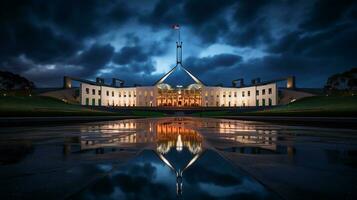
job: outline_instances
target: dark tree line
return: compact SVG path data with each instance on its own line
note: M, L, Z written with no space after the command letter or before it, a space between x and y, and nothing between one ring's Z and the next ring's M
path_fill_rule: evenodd
M350 70L345 72L333 75L332 76L328 78L327 82L324 88L327 93L330 94L355 94L357 90L357 68L354 68Z

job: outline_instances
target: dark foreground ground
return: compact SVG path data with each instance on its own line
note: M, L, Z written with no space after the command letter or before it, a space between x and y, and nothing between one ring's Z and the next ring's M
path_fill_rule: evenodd
M307 126L288 126L259 122L205 118L166 117L160 118L81 123L77 125L29 127L10 127L0 129L0 199L178 199L176 170L183 168L181 197L185 199L336 199L356 199L357 173L357 134L356 130L306 127Z

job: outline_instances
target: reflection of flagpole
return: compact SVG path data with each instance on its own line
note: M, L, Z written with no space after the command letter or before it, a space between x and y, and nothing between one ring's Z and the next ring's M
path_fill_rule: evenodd
M183 172L186 170L201 157L204 152L196 154L186 165L183 169L184 170L179 169L177 170L162 154L156 151L153 152L162 160L176 175L176 191L178 196L181 197L182 193L183 183Z

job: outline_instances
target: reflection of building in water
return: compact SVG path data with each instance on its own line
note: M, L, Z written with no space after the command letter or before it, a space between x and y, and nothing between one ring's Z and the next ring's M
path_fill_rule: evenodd
M264 125L250 124L252 123L233 120L219 120L221 121L213 120L207 120L203 125L203 130L210 130L208 131L219 135L220 138L238 142L243 145L258 145L264 148L274 150L277 148L276 144L278 136L278 130L269 128L270 129L265 129Z
M156 151L166 154L172 147L179 151L186 147L191 153L195 154L202 150L202 137L199 132L213 134L219 138L237 142L237 145L243 145L247 146L252 145L267 149L274 151L278 151L280 147L276 144L278 140L287 139L282 137L280 129L268 127L264 124L254 123L232 120L218 120L187 118L165 118L153 120L128 120L113 122L107 122L92 126L84 126L80 129L82 133L80 137L81 149L89 149L114 146L124 146L132 144L139 144L156 143Z
M154 122L142 121L127 121L109 122L93 126L84 126L80 128L82 133L80 137L81 145L81 149L89 149L101 147L122 145L123 144L128 144L147 143L154 142L156 137L155 128Z
M157 134L156 138L157 146L157 151L160 153L165 154L170 151L171 148L176 148L176 150L181 151L183 147L187 147L191 153L195 154L200 152L202 148L202 136L199 134L194 130L186 128L177 124L173 124L159 123L161 124L157 124L157 129L156 127Z
M183 182L183 175L184 171L188 169L191 165L195 163L202 154L203 153L202 146L203 137L196 131L192 129L186 128L183 125L183 123L159 123L156 130L157 132L156 140L157 144L156 152L159 158L175 173L176 177L176 186L177 194L180 198L182 194ZM172 150L175 150L179 152L183 150L183 148L187 148L193 155L191 159L181 168L180 168L169 161L164 155L168 153Z

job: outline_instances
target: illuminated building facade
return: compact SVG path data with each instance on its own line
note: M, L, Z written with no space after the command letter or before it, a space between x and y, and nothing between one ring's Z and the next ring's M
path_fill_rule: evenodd
M79 93L81 105L96 106L127 107L235 107L258 106L273 106L278 104L278 91L277 82L282 80L278 80L267 82L260 82L259 78L252 81L252 85L244 85L243 79L234 80L231 87L215 86L209 86L205 84L182 65L182 43L179 39L176 43L176 65L167 73L151 86L140 86L128 87L124 86L124 81L118 79L114 79L111 85L104 84L104 80L100 78L95 82L67 77L64 80L64 88L71 88L71 83L72 79L76 80L80 82L80 88ZM174 85L168 83L165 81L177 71L180 71L190 78L193 83L184 85L186 84L181 83ZM288 88L295 88L295 81L294 77L287 77ZM120 86L116 85L117 81L120 81ZM236 84L238 80L240 84Z

